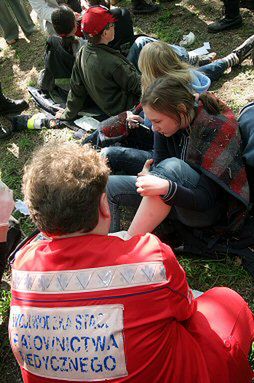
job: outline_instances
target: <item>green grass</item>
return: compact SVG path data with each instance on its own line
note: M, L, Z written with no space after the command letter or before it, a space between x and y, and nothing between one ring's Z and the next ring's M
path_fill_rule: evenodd
M0 325L8 319L10 303L11 299L11 295L10 291L2 290L0 290Z

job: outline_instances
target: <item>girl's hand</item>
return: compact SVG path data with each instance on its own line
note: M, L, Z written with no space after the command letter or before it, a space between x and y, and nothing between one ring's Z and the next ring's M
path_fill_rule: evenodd
M137 128L139 127L138 123L144 123L144 119L138 115L134 115L132 112L128 111L127 113L127 117L126 121L128 122L128 127L132 129L133 128Z
M144 175L146 176L142 176L138 177L136 183L137 191L142 197L147 196L155 196L164 195L168 192L169 188L169 183L166 179L162 179L153 175Z
M150 159L146 161L141 172L137 174L139 175L137 176L144 176L149 174L150 168L153 162L153 159Z

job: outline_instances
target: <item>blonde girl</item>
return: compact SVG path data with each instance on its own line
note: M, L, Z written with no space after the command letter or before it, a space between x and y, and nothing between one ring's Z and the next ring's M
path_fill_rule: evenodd
M227 69L236 65L240 64L243 60L249 56L254 45L254 35L253 35L231 53L225 57L203 66L196 68L187 63L182 61L172 48L167 43L160 41L152 42L144 46L140 54L138 63L139 69L142 74L142 93L153 82L160 77L169 74L173 77L181 79L191 84L194 92L202 93L209 89L211 82L219 79Z

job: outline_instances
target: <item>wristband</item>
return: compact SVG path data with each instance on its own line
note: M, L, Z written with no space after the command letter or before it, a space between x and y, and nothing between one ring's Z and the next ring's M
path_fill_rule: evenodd
M163 201L167 203L168 202L174 197L177 191L177 183L170 180L168 180L169 182L169 188L168 192L164 195L160 196Z

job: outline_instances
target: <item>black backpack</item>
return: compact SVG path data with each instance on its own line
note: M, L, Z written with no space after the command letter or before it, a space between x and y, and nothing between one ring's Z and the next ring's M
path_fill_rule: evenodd
M9 222L9 228L7 236L7 241L3 243L0 243L0 283L2 278L2 277L7 264L8 258L11 253L17 246L21 240L22 234L22 233L19 222L13 218L11 218Z

